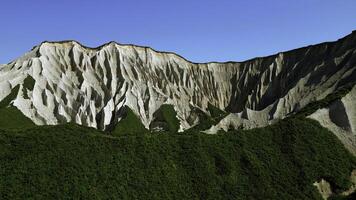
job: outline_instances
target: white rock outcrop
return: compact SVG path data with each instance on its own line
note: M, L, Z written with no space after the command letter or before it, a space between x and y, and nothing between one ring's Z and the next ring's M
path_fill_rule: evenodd
M163 104L172 104L180 121L180 131L185 130L195 125L198 120L192 120L195 114L192 108L197 108L208 114L208 103L231 113L217 125L207 132L213 133L220 129L225 129L229 126L250 128L264 126L284 117L311 102L323 98L345 84L356 81L356 32L338 41L311 46L262 58L257 58L243 62L209 63L192 63L173 53L159 52L150 48L131 45L123 45L112 42L94 49L83 46L75 41L53 42L44 42L20 58L0 67L0 102L17 86L21 87L12 104L38 125L72 122L104 130L116 124L121 118L120 112L127 106L137 114L147 129L153 119L154 112ZM24 83L26 79L33 80L34 86L29 86Z
M326 200L333 194L330 183L327 181L323 179L322 179L318 182L314 182L313 184L317 189L318 191L321 195L324 200Z

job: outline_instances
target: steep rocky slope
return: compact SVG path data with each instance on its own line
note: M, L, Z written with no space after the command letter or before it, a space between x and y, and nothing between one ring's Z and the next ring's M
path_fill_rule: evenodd
M347 83L354 83L356 79L356 32L353 33L335 42L324 43L266 57L249 60L244 62L208 63L192 63L173 53L158 52L150 48L131 45L123 45L112 42L94 49L86 47L74 41L54 42L44 42L20 58L0 67L0 101L17 91L10 103L16 107L35 123L39 125L72 122L104 130L113 128L122 117L127 105L141 120L145 127L149 128L157 110L164 104L172 104L180 123L180 131L185 130L199 123L199 116L194 110L198 109L209 115L208 106L210 104L222 110L232 113L206 132L213 133L220 129L237 128L251 128L264 126L293 113L313 101L321 99Z
M329 106L318 110L312 114L307 117L317 120L321 125L330 130L337 136L344 145L352 154L356 155L356 87L355 85L349 93L339 100L335 101Z

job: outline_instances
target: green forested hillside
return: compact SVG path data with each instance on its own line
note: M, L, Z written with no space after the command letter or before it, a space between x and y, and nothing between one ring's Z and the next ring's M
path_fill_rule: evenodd
M350 88L345 88L322 100L309 105L294 115L268 127L249 130L222 132L216 135L202 134L201 130L217 122L227 114L210 105L209 116L200 112L202 119L201 124L183 133L177 133L178 123L173 107L166 105L157 111L155 123L164 128L159 132L151 132L144 127L137 116L127 107L120 123L109 132L104 132L70 123L56 126L36 126L10 103L13 98L12 93L0 103L0 199L294 199L322 199L313 184L322 178L330 182L335 193L349 188L350 184L349 178L351 170L356 169L356 160L332 133L319 125L319 123L305 117L319 108L327 106L333 101L345 95ZM333 199L354 199L355 193L347 197L333 197Z
M67 198L98 199L321 199L312 183L322 177L331 182L335 188L343 189L348 188L350 171L356 167L355 159L345 149L332 133L320 126L317 122L306 119L293 118L284 120L267 128L213 135L199 134L169 134L165 133L147 134L134 134L115 137L106 133L72 124L38 127L20 131L0 131L0 199L63 199Z

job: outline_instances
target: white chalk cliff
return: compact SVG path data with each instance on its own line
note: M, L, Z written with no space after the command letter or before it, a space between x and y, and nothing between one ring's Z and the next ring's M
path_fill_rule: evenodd
M116 125L121 118L124 107L130 107L148 129L153 120L155 111L163 104L173 105L180 123L180 131L186 130L200 122L193 108L197 108L208 114L208 104L231 113L219 123L205 132L214 133L219 129L238 128L251 128L265 126L302 108L309 103L321 99L346 84L356 82L356 32L337 41L310 46L266 57L252 59L244 62L208 63L193 63L173 53L155 51L151 48L132 45L123 45L112 42L96 48L88 48L74 41L52 42L45 42L33 48L30 52L8 64L0 65L0 101L10 94L15 88L19 87L16 98L10 103L38 125L50 125L71 122L104 130ZM355 114L355 106L351 105L351 114ZM35 84L28 86L25 80L29 80ZM349 126L354 131L356 123Z

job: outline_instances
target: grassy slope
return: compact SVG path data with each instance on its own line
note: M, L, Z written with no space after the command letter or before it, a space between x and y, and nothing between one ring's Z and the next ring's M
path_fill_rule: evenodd
M71 124L51 127L39 127L22 131L0 131L0 198L16 198L27 199L32 197L47 199L68 197L90 199L104 199L108 198L121 199L279 199L316 199L321 198L311 183L322 177L341 188L348 187L348 177L352 169L356 167L354 158L350 155L332 133L323 128L315 121L304 119L288 119L267 128L247 131L240 131L235 134L210 135L200 134L144 134L118 137L106 136L101 132Z

